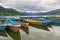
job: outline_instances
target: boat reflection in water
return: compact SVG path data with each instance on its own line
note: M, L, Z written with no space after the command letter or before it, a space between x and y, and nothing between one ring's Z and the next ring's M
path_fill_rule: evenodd
M21 36L19 30L18 32L14 32L8 28L7 27L6 31L10 37L12 37L13 40L21 40Z
M5 33L7 32L3 30L4 31L0 30L0 36L7 37L9 36Z
M51 31L48 29L49 26L43 26L33 25L31 24L29 25L35 28L42 29L47 31ZM51 27L52 26L50 26L50 27Z
M29 34L29 27L26 28L22 26L22 27L19 28L22 30L27 34Z

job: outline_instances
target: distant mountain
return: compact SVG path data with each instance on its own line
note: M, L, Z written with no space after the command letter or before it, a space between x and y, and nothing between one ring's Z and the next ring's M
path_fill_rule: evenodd
M11 16L16 15L20 15L18 11L15 10L10 8L9 9L7 8L3 8L1 5L0 7L0 16L6 16L13 15Z
M51 10L53 11L46 12L42 14L39 15L60 15L60 9L55 9L57 10Z
M33 15L39 15L45 12L39 12L35 13L29 12L31 13L24 12L20 12L20 14L27 16L31 16L29 15L33 16L31 15L35 16Z
M46 12L40 12L34 13L30 12L32 13L22 12L19 14L23 13L22 14L27 16L34 15L60 15L60 9L55 9L57 10L54 10Z
M60 15L60 9L53 10L48 12L39 12L35 13L29 12L31 13L23 12L19 12L14 9L10 8L5 8L1 6L0 7L0 16L16 16L14 15L18 16L16 15L21 16L19 15L23 16L26 15L24 16L36 15Z

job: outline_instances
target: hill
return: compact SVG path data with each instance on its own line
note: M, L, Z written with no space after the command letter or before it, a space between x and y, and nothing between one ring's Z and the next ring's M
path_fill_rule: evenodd
M7 8L3 8L1 5L0 7L0 16L11 16L16 15L20 15L18 11L15 10L10 8L9 9Z

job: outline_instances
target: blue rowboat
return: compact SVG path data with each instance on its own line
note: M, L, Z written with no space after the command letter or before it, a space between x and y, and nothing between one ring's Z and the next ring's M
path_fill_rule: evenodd
M60 26L60 20L58 19L57 19L53 21L52 24L54 26Z
M19 27L20 27L19 23L10 19L9 19L5 21L5 23L8 27L9 25L9 27L12 31L17 32L19 31Z
M25 28L29 26L29 23L28 22L24 20L20 20L20 22L21 26L25 27Z
M6 20L6 18L0 18L0 20Z
M6 29L6 25L2 24L0 24L0 30L5 30Z
M16 21L16 20L20 20L21 19L11 18L10 17L11 20Z

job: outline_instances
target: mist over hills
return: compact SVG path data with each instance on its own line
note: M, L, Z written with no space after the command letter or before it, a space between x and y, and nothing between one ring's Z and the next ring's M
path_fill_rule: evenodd
M29 12L30 13L26 12L21 12L14 10L16 9L9 8L5 8L1 6L0 7L0 16L16 16L14 15L18 16L16 15L21 16L19 15L24 16L37 15L60 15L60 9L53 10L46 12L35 12L37 13Z
M23 12L23 14L28 15L60 15L60 9L55 9L57 10L54 10L46 12L41 12L33 13L29 13Z
M46 15L60 15L60 9L55 9L57 10L55 10L50 11L42 14Z

